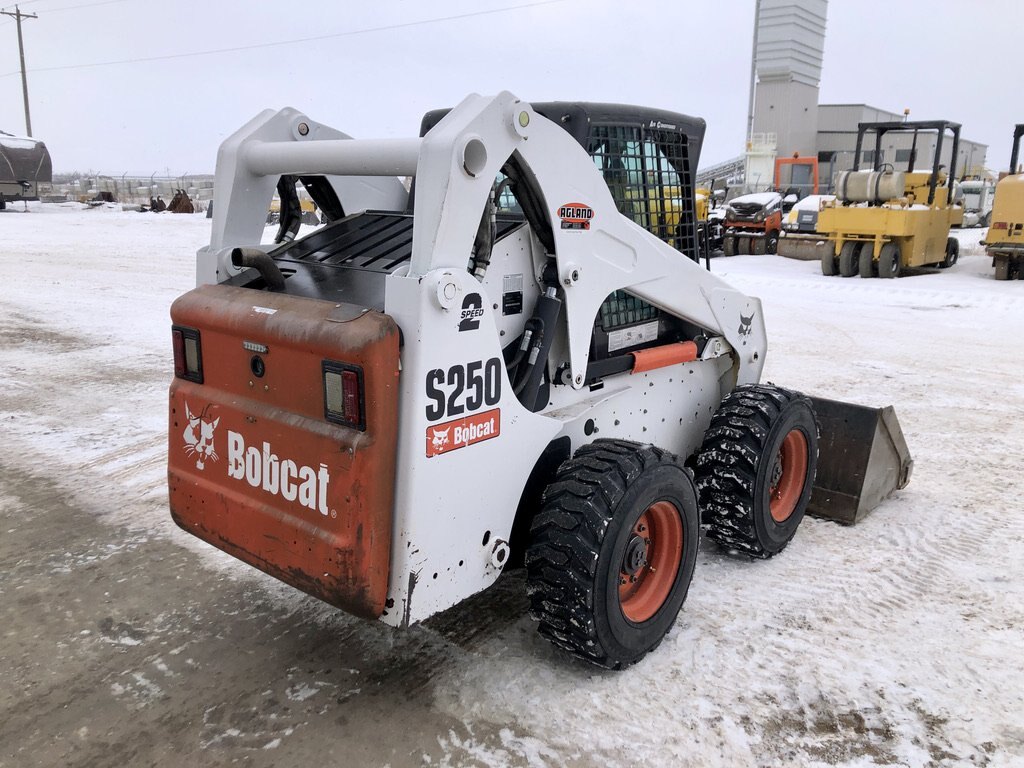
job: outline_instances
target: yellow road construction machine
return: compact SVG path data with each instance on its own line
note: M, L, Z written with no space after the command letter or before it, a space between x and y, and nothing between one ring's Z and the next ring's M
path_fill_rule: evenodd
M1024 174L1018 164L1021 139L1024 134L1024 124L1016 124L1014 132L1009 172L1001 178L996 187L996 193L991 214L991 225L985 238L986 252L992 257L996 280L1017 279L1024 280Z
M962 222L962 207L954 202L954 183L961 125L946 121L860 123L858 128L854 170L839 173L836 178L836 202L824 204L818 216L817 228L834 246L820 255L823 275L895 278L903 275L908 268L931 266L947 268L956 263L959 253L959 242L950 236L950 228ZM882 162L882 141L888 134L913 132L913 140L906 171L897 171L892 164ZM934 155L930 171L915 171L918 135L935 133ZM864 141L867 134L874 135L873 164L872 170L860 170ZM943 145L948 132L952 137L949 169L942 164Z

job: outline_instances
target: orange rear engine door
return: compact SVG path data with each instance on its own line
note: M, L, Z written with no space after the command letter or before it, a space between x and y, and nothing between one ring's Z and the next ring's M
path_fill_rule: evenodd
M376 618L383 612L388 583L396 455L399 358L399 330L389 315L348 305L219 285L200 287L177 299L171 311L178 346L187 338L188 355L176 353L177 376L170 387L168 483L172 518L183 529L287 583L355 615Z

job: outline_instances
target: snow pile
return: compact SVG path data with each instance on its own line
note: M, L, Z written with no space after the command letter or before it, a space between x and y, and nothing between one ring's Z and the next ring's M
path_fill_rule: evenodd
M854 528L808 518L787 551L764 563L728 557L704 541L687 604L661 647L633 669L615 675L573 661L541 640L524 614L479 632L472 641L453 640L433 623L410 631L409 648L424 644L435 706L472 729L500 730L500 744L476 743L454 733L439 734L440 743L483 764L650 766L711 765L933 765L1024 764L1024 510L1024 433L1017 427L1024 418L1024 283L995 281L980 244L983 231L961 232L961 261L951 269L897 280L824 278L817 264L761 255L713 260L713 270L741 290L762 297L770 343L765 379L814 394L875 405L894 404L916 462L912 483ZM165 508L166 391L172 369L168 308L173 298L192 287L195 249L208 241L210 222L199 216L151 216L102 208L84 211L35 206L32 214L0 216L0 380L5 462L16 470L46 468L83 498L104 498L110 519L202 552L210 564L255 581L256 573L175 529ZM404 643L372 624L359 631L377 664L403 663ZM270 599L287 604L300 599L290 588L268 588ZM295 697L314 696L316 689L295 688ZM438 646L452 663L435 664ZM522 587L513 574L504 589Z

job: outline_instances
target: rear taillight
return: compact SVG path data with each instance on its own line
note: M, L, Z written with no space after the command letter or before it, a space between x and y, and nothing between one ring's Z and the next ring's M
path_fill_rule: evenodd
M1003 230L1008 229L1007 222L997 222L992 223L992 229L998 230L1003 228Z
M357 366L331 361L323 361L325 418L329 421L342 424L365 432L365 405L363 393L363 370Z
M203 376L201 346L199 330L180 326L172 326L172 336L174 356L175 376L201 384L203 384Z

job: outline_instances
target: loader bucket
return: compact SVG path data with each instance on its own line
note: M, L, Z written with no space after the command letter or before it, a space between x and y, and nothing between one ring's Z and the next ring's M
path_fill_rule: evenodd
M893 407L874 408L822 398L811 397L820 428L818 465L812 493L808 507L809 514L847 524L855 524L894 491L905 487L910 480L913 462Z

